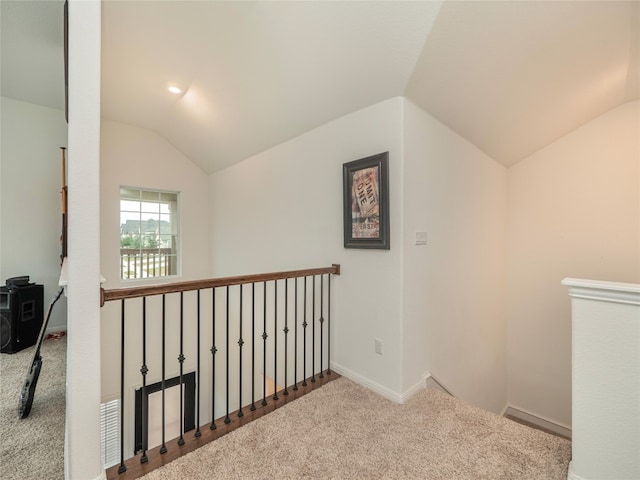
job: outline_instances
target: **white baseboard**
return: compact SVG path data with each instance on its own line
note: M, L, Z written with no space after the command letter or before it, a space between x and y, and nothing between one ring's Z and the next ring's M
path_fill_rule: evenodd
M45 336L53 333L62 332L66 332L67 330L66 324L64 327L53 325L55 326L47 326L46 330L45 331Z
M425 379L421 380L411 387L401 395L402 399L401 403L405 403L407 402L413 397L420 392L420 391L425 389L425 384L424 380Z
M574 462L570 461L569 466L567 479L570 480L586 480L585 478L578 475L574 472L572 467L573 463Z
M430 388L438 390L451 396L455 398L455 396L450 389L446 387L443 383L433 376L431 373L427 372L424 376L424 384L426 388Z
M516 418L540 427L548 430L570 439L572 438L572 431L570 427L558 423L521 409L509 405L504 412L504 416L512 416ZM573 477L577 480L579 477Z
M331 364L331 368L339 374L373 391L388 399L397 403L402 403L402 395L386 387L366 378L355 372L332 361Z
M91 480L107 480L106 470L102 470L100 474L96 477L95 477ZM67 460L65 458L65 480L71 480L67 465Z
M401 404L405 402L419 390L422 386L420 381L416 386L410 388L405 394L401 394L375 382L355 372L332 361L331 364L331 368L337 373L373 391L386 398L396 403Z

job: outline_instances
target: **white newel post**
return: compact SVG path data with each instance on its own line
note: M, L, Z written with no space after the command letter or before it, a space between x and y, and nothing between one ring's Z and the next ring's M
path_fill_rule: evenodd
M634 284L572 279L565 279L561 283L569 287L572 309L572 459L569 469L568 480L640 480L640 285Z
M68 321L66 395L65 480L106 480L100 452L100 397L101 391L100 320L100 132L101 2L97 0L69 0L69 118L68 139L69 231L68 276Z

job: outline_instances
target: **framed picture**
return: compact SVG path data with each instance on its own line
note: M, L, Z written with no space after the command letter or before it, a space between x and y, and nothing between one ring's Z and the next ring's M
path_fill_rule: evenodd
M343 164L343 200L344 248L390 249L389 206L388 151L368 157Z

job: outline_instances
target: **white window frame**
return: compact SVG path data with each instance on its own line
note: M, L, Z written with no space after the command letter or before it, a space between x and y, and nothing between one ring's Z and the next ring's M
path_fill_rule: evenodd
M175 278L181 276L182 265L180 219L181 215L180 200L180 192L142 187L121 185L119 199L119 280L124 283L151 281L155 282L170 278ZM125 233L123 227L123 213L137 214L140 228L144 221L144 210L141 204L138 209L127 210L123 208L123 201L129 200L133 202L156 203L160 204L172 202L161 202L163 196L174 199L175 207L168 212L162 212L160 206L157 214L153 213L159 218L166 215L170 215L170 232L161 232L161 226L159 222L157 235L159 242L162 237L170 237L172 244L170 248L174 249L169 253L164 252L165 258L162 257L162 248L158 246L159 252L158 257L151 260L153 266L149 268L149 258L144 257L142 244L144 235L141 231L131 235L138 238L138 245L133 246L132 249L140 249L139 256L133 252L129 253L128 262L134 261L133 269L129 268L127 273L124 272L124 266L122 240ZM123 195L123 190L135 191L139 192L139 197ZM171 271L161 274L163 269L167 268L167 261L172 261ZM145 271L144 266L145 260L149 271ZM153 267L153 276L148 274ZM159 270L157 275L155 268ZM152 198L157 195L157 199Z

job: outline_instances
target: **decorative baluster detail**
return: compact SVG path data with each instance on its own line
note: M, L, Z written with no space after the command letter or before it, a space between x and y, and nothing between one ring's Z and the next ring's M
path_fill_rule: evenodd
M210 288L212 293L212 326L210 351L212 356L211 369L211 431L216 429L215 417L221 417L221 398L216 396L216 382L221 382L216 370L217 344L218 328L226 328L226 353L225 376L226 415L221 418L232 429L245 421L232 423L230 417L231 389L236 387L231 383L236 381L235 372L238 368L238 417L244 417L243 395L249 394L242 383L251 372L251 403L247 402L247 406L256 411L256 399L261 400L264 407L268 405L267 394L273 398L275 408L279 400L278 395L288 395L291 390L298 391L300 386L309 387L308 382L321 384L331 372L331 275L339 275L339 264L332 267L240 277L231 277L222 281L215 279L206 281L138 289L104 290L101 294L101 301L121 300L121 311L120 406L119 411L122 422L119 433L121 443L120 464L114 468L119 474L126 472L129 466L136 462L153 464L156 460L151 457L157 449L149 450L151 437L149 436L150 404L145 401L137 407L138 428L142 428L142 437L137 433L134 447L140 454L139 458L130 458L124 463L124 448L130 448L131 438L125 442L124 407L128 404L125 393L125 368L132 359L125 359L126 339L129 334L125 331L126 313L125 298L142 298L142 316L141 321L142 337L140 359L141 388L135 393L147 401L151 387L147 379L150 367L155 369L153 361L147 358L147 344L150 339L147 334L147 295L162 295L161 368L161 381L157 386L162 390L161 417L162 438L158 449L160 454L168 453L168 446L166 440L167 427L166 422L168 404L166 392L169 385L166 375L171 372L171 360L166 358L172 348L167 339L167 317L166 293L180 293L179 320L179 377L172 380L180 385L179 413L179 438L176 439L179 446L186 446L185 429L194 428L195 437L200 437L199 443L203 441L208 442L211 437L202 434L200 424L201 416L202 400L200 386L208 382L201 377L202 368L200 348L208 341L203 339L201 293L201 288ZM249 327L245 321L244 316L249 314L244 307L245 299L245 287L246 283L251 283L251 371L245 375L243 370L248 368L244 359L244 329ZM196 327L193 337L187 336L185 347L185 317L184 292L196 290ZM274 318L273 333L274 352L272 356L274 363L273 373L268 370L268 360L272 354L268 351L269 321L268 302L273 295ZM238 367L232 366L230 357L234 355L230 348L231 322L240 329L237 338L238 350ZM231 318L231 296L233 285L239 285L239 314L237 325L235 318ZM263 327L260 333L259 321L256 303L256 283L259 291L259 283L263 283ZM193 347L192 343L196 344L195 372L185 374L185 357ZM260 360L256 351L258 339L257 335L261 335L263 342L262 370L258 364ZM222 307L216 297L216 289L226 288L226 305ZM226 322L222 327L217 326L218 315L215 308L225 308ZM279 370L278 347L284 348L283 371ZM263 390L261 399L257 384L263 374ZM293 365L289 366L289 348L293 350ZM302 363L303 378L298 381L299 363ZM282 330L284 342L278 342L278 329ZM158 259L149 254L149 261L156 265ZM268 292L268 283L273 281L273 294ZM137 322L130 322L132 331L137 331ZM294 372L294 381L290 383L289 376L292 368ZM279 392L278 382L284 382L283 389ZM304 394L314 388L312 386L299 393ZM293 322L294 332L289 325L289 316ZM280 301L279 295L283 296L284 308ZM284 279L284 294L282 290L281 279ZM294 295L289 295L290 288L294 288ZM307 375L307 363L312 373ZM298 333L299 327L303 330L299 338ZM289 347L290 340L294 342L294 347ZM315 322L319 322L317 335ZM320 285L317 285L316 276L319 277ZM304 282L298 282L298 278L304 278ZM285 317L280 323L279 315ZM276 385L271 393L271 385ZM135 374L129 366L129 372ZM188 399L184 395L188 390ZM140 313L135 307L136 315ZM189 316L186 321L192 322ZM303 354L300 362L299 354ZM311 325L311 332L307 331Z
M165 298L164 293L162 296L162 368L162 377L161 381L162 401L162 444L160 449L160 453L163 454L167 452L165 436L166 427L165 422L165 380L166 376L165 369L166 341L166 321Z
M293 390L296 391L298 390L297 378L298 354L298 276L294 280L294 383Z
M125 402L124 393L125 390L124 383L125 353L125 300L122 298L121 305L121 350L120 367L121 365L120 380L120 450L121 462L117 472L120 474L126 472L127 468L124 462L124 406Z
M230 287L228 285L226 288L226 415L224 421L225 425L226 424L230 423L229 410L229 346L229 314L230 316L229 307L229 291Z
M200 329L201 325L200 310L200 290L197 290L197 340L196 353L197 357L196 378L196 428L195 437L201 437L200 424L200 369L201 371L200 362L200 336L201 332Z
M312 278L312 313L311 317L312 327L312 371L311 382L314 383L316 382L315 373L315 323L316 287L316 277L315 274Z
M263 335L262 333L263 344L263 399L261 403L263 406L267 406L266 395L266 372L267 340L268 336L266 331L267 329L267 285L266 280L263 284Z
M142 365L140 370L142 377L142 392L141 413L142 441L142 454L139 462L143 464L148 462L148 458L146 454L148 439L148 414L146 406L147 402L146 383L146 376L148 372L148 368L146 364L146 297L142 297Z
M181 446L185 444L185 441L183 437L184 425L184 414L183 385L183 365L185 359L183 345L184 347L184 319L183 296L183 292L180 292L180 353L178 357L179 365L179 385L181 394L180 395L180 432L180 436L177 443Z
M307 353L306 355L307 347L306 349L307 327L308 325L306 320L307 314L307 278L305 275L304 280L303 305L303 360L303 377L302 386L307 387L306 376L306 363Z
M319 378L324 378L323 369L323 335L324 313L324 275L320 275L320 317L319 321L320 325L320 369Z
M287 377L288 369L287 370L288 362L288 335L289 331L288 324L288 312L289 308L288 299L288 280L290 279L285 279L285 326L283 331L285 335L284 340L285 344L284 345L285 354L284 365L284 386L283 395L288 395L288 375Z
M274 280L274 383L274 389L273 400L278 400L277 389L277 327L278 311L277 307L278 303L277 298L277 280Z
M327 368L326 372L328 376L332 373L330 367L330 353L331 343L330 328L331 324L330 320L331 312L331 274L328 274L327 277L327 322L327 335L328 339L327 344Z
M239 402L238 417L242 417L244 414L242 410L242 349L244 344L243 335L243 286L241 283L239 286L240 290L239 301L240 301L239 314L239 338L238 342L239 348Z
M212 339L210 351L212 355L212 377L211 392L212 396L211 413L211 419L210 430L215 430L217 427L215 423L215 384L216 362L215 362L217 350L216 343L216 301L215 303L216 293L215 288L212 288Z
M251 301L252 307L252 333L251 337L252 349L252 353L251 360L252 358L251 383L251 391L252 401L250 409L252 411L256 411L255 400L255 281L252 284L252 297Z

